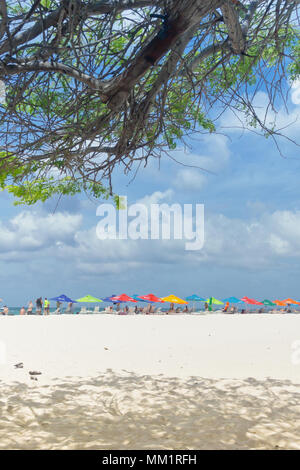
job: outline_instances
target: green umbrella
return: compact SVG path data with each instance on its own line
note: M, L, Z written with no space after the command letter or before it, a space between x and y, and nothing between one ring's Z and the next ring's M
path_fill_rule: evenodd
M208 302L209 306L208 308L210 312L211 310L212 312L212 304L216 304L218 305L223 304L223 302L213 297L211 297L205 301Z
M262 301L263 304L267 306L275 306L276 304L267 299L266 299Z
M211 297L205 301L210 303L208 304L219 304L217 305L223 304L223 302L213 297Z
M77 302L81 302L85 303L92 302L102 302L102 300L94 297L90 295L87 295L79 299L77 299Z

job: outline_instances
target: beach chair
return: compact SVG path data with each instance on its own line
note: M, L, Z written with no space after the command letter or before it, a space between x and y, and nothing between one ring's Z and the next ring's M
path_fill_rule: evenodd
M99 306L95 306L94 309L93 313L95 314L99 314L100 313Z
M81 314L85 314L89 313L86 308L87 307L81 307L81 309L79 313Z
M133 315L135 314L135 311L134 307L129 307L129 309L128 314Z

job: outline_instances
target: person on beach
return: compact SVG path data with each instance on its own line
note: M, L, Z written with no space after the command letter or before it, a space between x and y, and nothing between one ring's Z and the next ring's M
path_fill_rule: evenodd
M73 313L73 304L71 301L69 304L68 302L68 308L67 306L68 313Z
M5 305L3 308L3 313L4 315L8 315L9 311L9 308Z
M33 303L31 300L28 304L27 313L27 315L32 315L33 313Z
M24 307L24 306L20 309L20 313L19 311L20 315L26 315L26 311Z
M44 315L49 315L50 302L49 302L47 298L45 298L44 303Z
M41 315L42 311L42 307L43 303L42 301L42 297L41 297L37 299L36 302L36 314Z

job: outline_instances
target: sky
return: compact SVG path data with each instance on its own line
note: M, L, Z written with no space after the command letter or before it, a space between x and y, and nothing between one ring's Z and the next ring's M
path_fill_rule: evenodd
M139 171L135 179L120 172L114 175L113 183L115 192L127 196L129 204L144 203L148 206L152 203L204 204L204 244L201 250L185 251L185 240L101 240L97 238L96 228L99 221L96 211L100 201L91 201L85 196L61 199L57 207L57 198L32 206L15 206L13 198L5 192L0 193L0 273L1 285L0 296L8 306L22 306L40 296L49 298L63 293L75 299L88 294L100 297L123 293L140 295L151 293L161 296L172 294L182 297L197 294L203 297L213 296L220 299L231 296L241 297L246 296L258 299L293 298L300 300L300 197L299 190L300 160L299 147L288 141L281 140L282 156L273 141L246 130L236 129L237 118L227 111L218 121L218 133L207 135L199 134L189 141L189 148L179 147L170 155L182 164L166 156L159 162L153 159L146 168ZM300 83L294 83L289 98L289 113L280 105L276 117L279 126L287 126L284 133L291 139L298 139L300 128ZM266 95L261 91L255 99L258 112L265 113Z

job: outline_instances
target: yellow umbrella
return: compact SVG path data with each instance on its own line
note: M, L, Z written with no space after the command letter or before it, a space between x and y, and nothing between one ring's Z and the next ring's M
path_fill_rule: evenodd
M181 304L188 304L188 302L173 295L170 295L168 296L160 299L166 302Z

